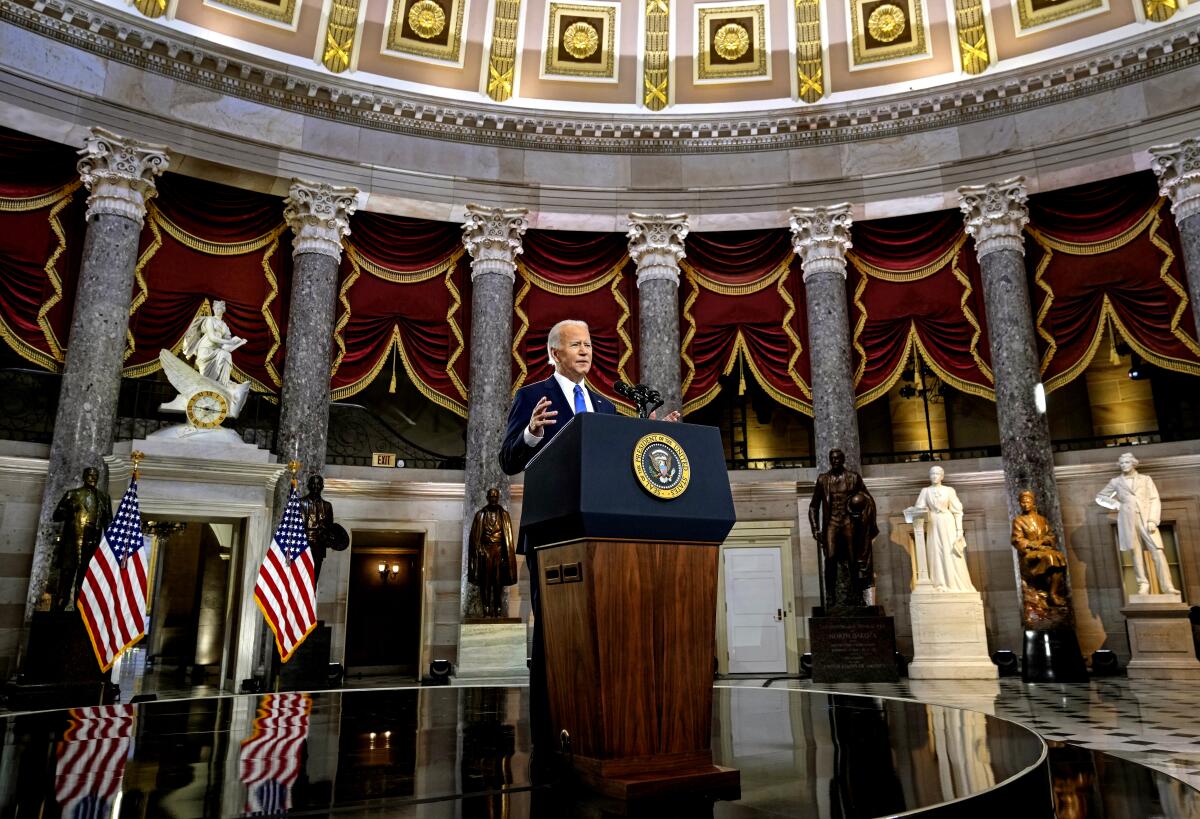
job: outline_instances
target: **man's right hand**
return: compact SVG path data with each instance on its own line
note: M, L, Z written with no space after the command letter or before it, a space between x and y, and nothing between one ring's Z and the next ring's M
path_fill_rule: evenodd
M532 414L527 428L530 434L536 437L542 437L544 433L543 428L547 425L552 425L556 423L555 416L557 415L557 411L550 409L551 403L550 398L542 397L535 407Z

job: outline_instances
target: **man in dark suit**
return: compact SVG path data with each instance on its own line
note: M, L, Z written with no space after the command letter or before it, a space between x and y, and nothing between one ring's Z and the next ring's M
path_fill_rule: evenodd
M548 379L521 388L514 397L499 458L502 470L511 476L522 472L534 455L547 445L557 431L559 418L564 424L579 412L615 413L616 409L610 401L587 387L586 378L592 364L592 347L587 323L565 319L554 326L548 335L547 350L554 372ZM525 556L529 571L531 603L535 619L530 674L530 723L534 742L541 744L554 739L547 734L549 727L536 555L532 547L528 549L523 527L518 537L517 553Z

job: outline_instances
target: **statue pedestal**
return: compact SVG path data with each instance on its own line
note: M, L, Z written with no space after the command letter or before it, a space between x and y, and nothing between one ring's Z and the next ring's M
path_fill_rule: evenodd
M4 689L8 707L15 710L72 707L116 702L117 687L109 681L110 674L101 672L88 636L78 611L65 612L35 612L30 626L29 647L18 679Z
M464 622L460 628L458 659L455 675L458 680L471 679L528 678L525 622L514 618L498 618L484 622Z
M978 592L938 592L928 588L917 587L910 599L910 607L914 648L914 658L908 668L909 679L997 679L998 673L988 654L982 600Z
M897 682L899 678L896 662L894 618L884 615L881 606L863 606L859 607L815 607L809 624L813 661L813 683L865 682Z
M1190 622L1188 618L1189 608L1174 595L1132 595L1128 606L1121 610L1127 619L1127 629L1132 657L1127 667L1128 677L1135 679L1200 679L1200 663L1197 659ZM1155 602L1141 602L1140 598L1154 598Z

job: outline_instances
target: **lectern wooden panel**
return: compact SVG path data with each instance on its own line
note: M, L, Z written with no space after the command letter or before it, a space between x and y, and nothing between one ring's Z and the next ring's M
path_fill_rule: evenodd
M524 530L536 532L538 576L550 714L554 736L563 737L563 752L587 785L616 798L636 798L678 791L730 795L739 789L739 772L713 765L711 749L712 688L718 548L733 523L732 502L717 432L709 428L599 416L579 416L563 429L527 471ZM667 435L686 455L692 483L676 498L662 499L641 488L634 472L633 449L646 434ZM671 531L688 535L687 539L662 537Z

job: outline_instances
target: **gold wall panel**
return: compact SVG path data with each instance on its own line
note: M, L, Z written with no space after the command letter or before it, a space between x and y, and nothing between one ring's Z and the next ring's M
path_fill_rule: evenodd
M161 17L166 14L169 5L168 0L134 0L133 6L143 15L149 18L153 19Z
M245 15L290 27L295 25L296 14L298 10L298 0L205 0L205 4L218 8L232 9Z
M875 63L928 54L928 45L924 17L923 0L850 0L851 32L852 47L851 51L852 67L858 67Z
M794 6L796 25L796 67L798 97L804 102L813 103L819 101L824 95L823 58L822 49L819 0L795 0Z
M643 64L643 103L649 110L658 111L668 106L670 97L670 0L645 0L645 34Z
M1163 22L1172 17L1178 9L1179 4L1177 0L1143 0L1143 10L1147 19L1154 22Z
M519 26L521 0L495 0L492 33L489 51L486 84L486 94L495 101L502 102L510 98L513 94L517 30Z
M990 62L990 53L982 0L955 0L955 10L959 51L962 71L969 74L979 74L986 70Z
M717 4L696 6L696 32L695 81L702 82L743 81L770 78L770 65L767 44L766 3L739 5Z
M1014 0L1017 12L1018 27L1021 32L1106 7L1106 0Z
M390 0L384 46L385 53L399 54L459 64L462 56L462 34L467 0Z
M618 25L618 4L548 3L541 76L545 78L602 80L617 81L617 63L615 51L616 33Z

